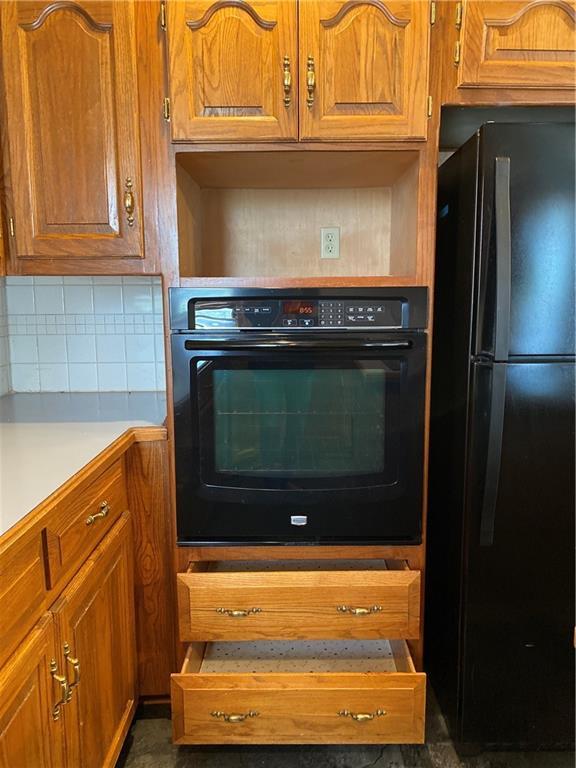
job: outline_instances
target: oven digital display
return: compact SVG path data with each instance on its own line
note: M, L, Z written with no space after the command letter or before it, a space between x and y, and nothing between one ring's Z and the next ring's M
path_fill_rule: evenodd
M316 313L316 303L293 300L282 302L282 314L312 315Z

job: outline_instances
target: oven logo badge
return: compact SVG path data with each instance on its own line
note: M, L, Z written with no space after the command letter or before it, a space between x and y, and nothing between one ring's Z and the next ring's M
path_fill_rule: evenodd
M303 515L294 515L292 516L291 517L291 524L297 526L302 526L306 525L308 521L308 517Z

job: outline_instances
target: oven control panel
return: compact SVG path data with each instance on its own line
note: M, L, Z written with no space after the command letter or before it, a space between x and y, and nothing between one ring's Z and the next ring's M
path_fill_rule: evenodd
M194 305L194 328L200 330L235 329L245 329L304 330L312 328L335 329L358 328L377 328L381 329L402 327L402 301L398 299L307 299L288 298L284 299L237 299L221 300L215 299L197 300Z

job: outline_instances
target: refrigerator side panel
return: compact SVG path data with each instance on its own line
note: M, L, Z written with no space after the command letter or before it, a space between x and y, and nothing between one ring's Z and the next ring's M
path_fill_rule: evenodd
M487 365L477 362L476 391L469 460L471 481L468 487L466 546L467 571L462 722L462 741L538 748L570 745L573 741L574 705L574 486L574 362L569 361ZM500 453L494 497L487 490L491 453L496 445ZM492 536L483 535L487 516L492 520ZM491 415L502 406L503 421Z
M480 129L481 161L481 178L484 191L479 226L482 242L475 352L503 360L517 356L574 355L575 305L575 137L574 124L487 124ZM502 173L505 162L508 166L509 179ZM507 239L511 249L507 254Z
M472 299L474 288L474 267L476 246L477 140L472 139L440 168L437 234L437 263L435 289L434 341L432 362L431 440L429 474L428 540L426 592L426 619L425 666L444 713L453 728L457 728L460 676L461 581L463 577L461 560L466 436L467 425Z

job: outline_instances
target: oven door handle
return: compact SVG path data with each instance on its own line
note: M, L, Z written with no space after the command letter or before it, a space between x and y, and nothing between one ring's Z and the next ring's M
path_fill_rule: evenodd
M381 341L355 340L303 339L297 340L291 339L261 339L257 340L227 339L197 339L185 341L185 349L193 351L205 349L216 350L239 349L283 349L287 350L294 349L321 349L325 348L338 349L366 349L404 350L411 349L413 345L411 341Z

